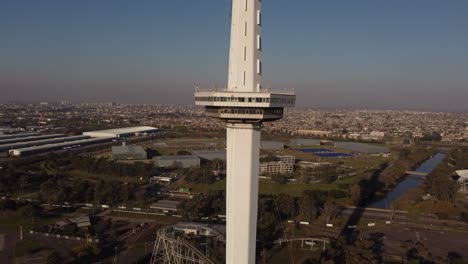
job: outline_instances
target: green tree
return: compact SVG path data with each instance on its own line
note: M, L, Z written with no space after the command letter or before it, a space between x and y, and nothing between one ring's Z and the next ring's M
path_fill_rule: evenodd
M20 212L23 217L28 218L37 217L41 217L43 212L43 211L42 207L36 204L28 203L28 204L20 209Z
M314 200L308 197L303 197L300 205L300 209L301 215L303 218L302 220L309 221L316 219L318 213L318 209Z
M435 196L438 200L447 201L453 202L460 186L459 184L450 177L445 175L435 174L430 173L425 180L426 189L431 195Z
M192 153L184 150L180 150L178 151L177 151L176 155L183 155L181 156L188 155L192 155Z
M289 195L281 193L276 198L277 205L279 210L282 217L282 218L289 219L296 217L298 213L298 206L297 202L295 198Z
M58 252L54 251L47 257L47 264L61 264L63 263L63 259Z
M325 218L327 222L327 223L331 223L335 218L338 212L338 207L335 201L327 201L323 206L322 210L321 211L322 214Z

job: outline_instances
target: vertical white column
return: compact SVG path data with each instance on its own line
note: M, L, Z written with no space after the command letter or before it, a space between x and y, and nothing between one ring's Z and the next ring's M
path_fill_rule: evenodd
M232 91L246 92L259 91L261 84L261 73L262 69L261 60L261 0L232 0L232 14L229 71L228 89Z
M260 125L254 124L227 124L227 182L226 205L227 215L226 264L255 264L257 213L258 208L259 160L260 138Z

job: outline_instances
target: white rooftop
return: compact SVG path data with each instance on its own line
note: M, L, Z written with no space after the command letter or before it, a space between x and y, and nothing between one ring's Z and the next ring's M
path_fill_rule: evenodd
M135 133L148 131L152 130L156 130L157 128L146 126L137 126L139 127L134 127L120 128L103 130L95 131L89 131L92 132L107 133L118 134ZM89 132L84 132L87 133Z
M120 128L103 130L84 132L83 135L87 135L93 137L120 137L120 135L124 136L133 134L157 131L158 129L153 127L147 126L138 126L136 127L132 127Z
M456 171L456 174L461 177L460 178L459 180L466 179L468 179L468 170L460 170Z

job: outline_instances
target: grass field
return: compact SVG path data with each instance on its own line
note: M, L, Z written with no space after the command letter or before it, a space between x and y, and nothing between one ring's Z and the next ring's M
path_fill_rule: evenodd
M35 226L47 225L54 222L59 219L53 217L45 218L26 218L21 216L19 212L8 211L0 213L0 231L19 231L22 225L24 232L28 231Z
M302 195L305 190L335 190L339 189L337 184L307 184L295 183L281 184L261 180L259 187L259 194L276 194L285 193L294 196L298 197ZM198 192L207 193L213 191L225 190L226 186L226 181L225 179L212 184L193 184L185 183L180 186L185 187L189 187L194 192Z
M74 170L72 171L67 172L70 176L84 179L93 180L115 181L116 181L140 184L145 184L146 182L138 177L119 177L103 175L90 173L85 172L85 171Z
M299 247L295 245L294 247L289 247L285 246L275 254L273 255L272 259L267 262L269 264L274 264L297 263L304 263L302 262L309 258L316 259L320 256L321 250L319 249L309 250L311 249L302 249Z
M41 244L33 240L29 239L28 240L27 237L23 240L21 240L16 243L15 256L17 257L21 257L34 252L37 251L41 250L43 247Z

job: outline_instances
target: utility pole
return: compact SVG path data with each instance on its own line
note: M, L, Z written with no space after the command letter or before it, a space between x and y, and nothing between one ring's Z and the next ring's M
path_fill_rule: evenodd
M117 252L117 246L115 246L114 249L115 250L114 255L114 259L113 263L116 264L118 263L118 260L117 255L118 257Z

